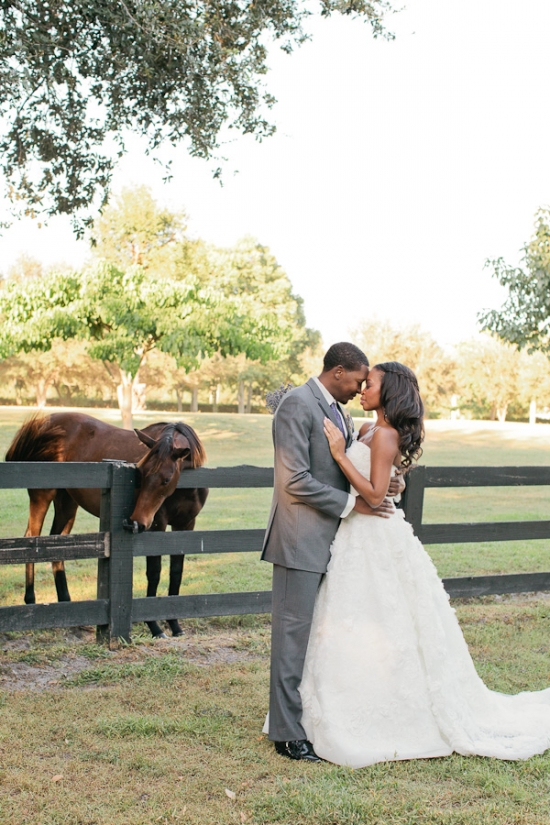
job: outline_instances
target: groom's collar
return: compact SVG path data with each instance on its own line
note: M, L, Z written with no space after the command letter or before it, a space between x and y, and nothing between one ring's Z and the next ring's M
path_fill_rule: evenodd
M334 403L337 403L336 400L324 385L320 381L317 377L313 376L312 379L320 390L329 407Z

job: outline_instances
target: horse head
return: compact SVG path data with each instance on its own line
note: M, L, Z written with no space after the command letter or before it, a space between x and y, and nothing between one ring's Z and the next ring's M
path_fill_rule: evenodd
M166 499L174 493L182 470L202 466L206 457L203 446L192 428L182 422L176 423L151 425L145 429L156 433L157 437L143 430L135 430L137 436L149 449L137 465L141 478L139 493L132 513L128 519L123 521L123 526L126 531L138 533L151 528L156 514Z

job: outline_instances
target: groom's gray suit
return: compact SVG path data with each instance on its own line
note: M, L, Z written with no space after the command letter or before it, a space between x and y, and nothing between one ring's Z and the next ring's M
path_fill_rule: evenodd
M273 502L261 558L273 563L273 599L269 738L276 741L302 740L307 738L300 722L302 708L298 688L301 680L317 590L330 558L330 547L338 527L341 516L349 502L349 484L331 455L324 429L324 417L339 425L316 380L310 379L306 384L291 391L281 401L273 419L273 437L275 452L275 469ZM351 433L347 433L347 446L351 442Z

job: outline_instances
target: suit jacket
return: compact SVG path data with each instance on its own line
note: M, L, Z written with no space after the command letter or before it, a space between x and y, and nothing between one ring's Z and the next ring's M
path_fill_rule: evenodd
M340 521L340 517L348 501L349 483L332 457L323 428L324 417L328 417L336 424L333 413L316 382L311 378L306 384L290 391L282 400L273 418L273 437L275 453L273 501L262 553L262 558L272 563L289 568L325 573L330 557L330 548ZM351 433L348 433L347 446L352 442Z

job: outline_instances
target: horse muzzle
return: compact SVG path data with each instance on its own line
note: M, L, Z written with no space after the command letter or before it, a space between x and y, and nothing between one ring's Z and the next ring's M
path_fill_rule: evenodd
M135 520L131 521L124 519L123 522L123 529L128 532L135 534L137 534L145 531L145 525L142 524Z

